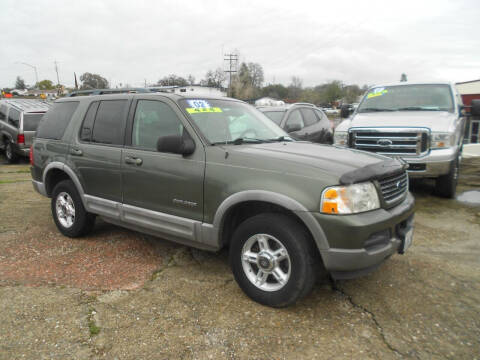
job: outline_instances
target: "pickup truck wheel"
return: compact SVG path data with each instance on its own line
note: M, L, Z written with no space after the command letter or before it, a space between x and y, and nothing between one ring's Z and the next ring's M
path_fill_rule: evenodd
M235 279L244 292L255 301L265 305L276 307L282 307L290 305L309 293L316 280L316 267L318 261L317 250L314 246L309 233L291 217L281 214L266 213L249 218L238 226L234 233L230 249L230 262Z
M439 196L447 198L452 198L455 196L457 183L458 183L459 169L459 159L458 157L451 163L451 168L448 174L441 176L436 179L436 191Z
M58 183L54 188L52 194L51 207L52 213L56 226L63 235L74 238L85 235L92 230L95 220L95 215L87 212L84 207L79 194L74 184L71 180L65 180Z
M7 142L5 145L5 154L6 158L9 163L16 163L18 160L18 156L15 152L14 150L11 142Z

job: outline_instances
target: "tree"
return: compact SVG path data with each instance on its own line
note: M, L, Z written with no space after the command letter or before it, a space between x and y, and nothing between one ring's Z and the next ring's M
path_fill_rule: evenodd
M407 82L407 76L404 72L403 74L402 72L400 82Z
M187 80L185 78L172 74L169 75L164 77L157 82L157 85L164 86L186 86L189 84Z
M17 89L21 89L22 90L26 89L26 85L24 80L19 76L17 76L15 84L15 88Z
M195 77L191 74L189 74L187 78L188 84L190 85L194 85L195 83Z
M280 84L272 84L262 88L261 92L261 96L271 97L274 98L279 99L283 99L287 98L288 94L288 90L284 85Z
M251 62L247 64L248 71L249 73L249 77L251 85L255 88L261 88L262 85L264 81L264 72L262 67L259 63L255 63Z
M302 81L299 77L295 76L293 76L290 84L288 87L288 98L293 100L297 100L300 98L302 90Z
M55 88L55 87L52 81L50 80L42 80L36 84L36 88L40 89L41 90L51 90Z
M205 79L201 81L201 85L206 86L217 88L223 88L226 77L225 73L222 69L222 68L219 67L215 70L211 70L207 71L205 78Z
M80 81L81 79L82 83L81 89L105 89L109 87L109 84L107 80L101 76L97 74L86 72L80 76Z
M333 80L325 86L325 98L326 102L331 104L336 101L342 98L343 96L343 86L341 81L337 80Z

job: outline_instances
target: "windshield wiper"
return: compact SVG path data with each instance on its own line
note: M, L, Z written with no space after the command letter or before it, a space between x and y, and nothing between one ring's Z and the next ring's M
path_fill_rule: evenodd
M292 142L293 140L293 139L287 136L280 136L276 138L272 138L265 141L272 142L280 142L287 141Z
M391 111L395 111L395 109L381 108L368 107L366 108L359 109L359 112L376 112Z
M244 143L261 143L266 141L267 140L252 138L235 138L237 139L233 140L220 141L212 143L212 145L227 145L229 144L240 145Z
M441 109L438 107L429 107L413 106L410 106L406 107L398 108L397 111L438 111Z

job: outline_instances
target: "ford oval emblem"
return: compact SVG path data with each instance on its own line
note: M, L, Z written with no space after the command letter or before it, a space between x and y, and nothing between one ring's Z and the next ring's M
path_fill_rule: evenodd
M386 146L387 147L392 145L393 144L392 140L388 139L379 139L378 141L377 139L377 144L382 146Z

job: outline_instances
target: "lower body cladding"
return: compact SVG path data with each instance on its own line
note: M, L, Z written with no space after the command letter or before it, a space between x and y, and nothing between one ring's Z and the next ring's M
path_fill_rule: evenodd
M326 269L334 279L346 279L355 278L367 274L375 269L386 259L396 253L403 253L411 243L413 232L414 206L414 198L409 192L404 201L391 209L380 209L360 214L340 216L336 215L314 214L323 230L329 243L330 249L320 250L324 265Z

